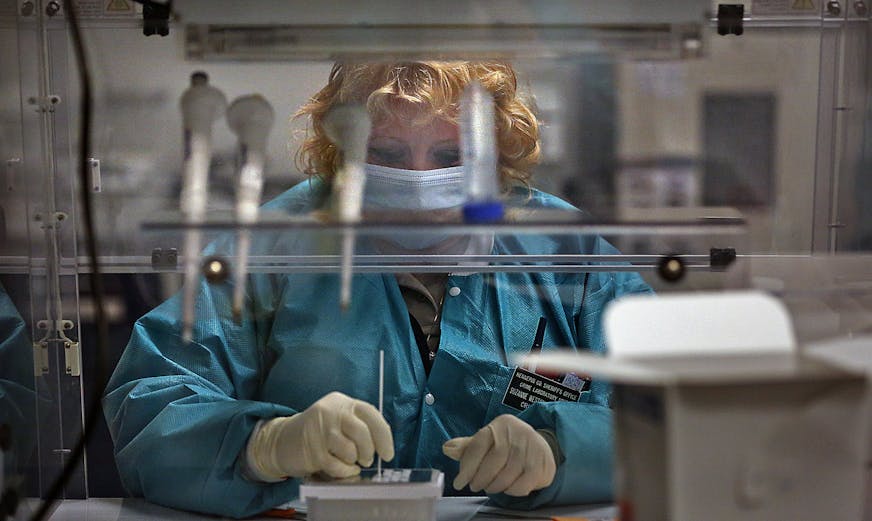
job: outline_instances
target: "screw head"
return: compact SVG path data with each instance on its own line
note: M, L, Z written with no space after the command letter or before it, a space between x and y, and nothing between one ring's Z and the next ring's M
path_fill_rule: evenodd
M57 1L53 0L46 5L45 11L47 16L52 17L59 13L61 9L61 5Z

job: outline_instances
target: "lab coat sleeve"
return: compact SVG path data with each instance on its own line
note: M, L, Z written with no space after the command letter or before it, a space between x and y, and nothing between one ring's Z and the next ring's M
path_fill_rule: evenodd
M0 471L11 475L24 471L21 467L31 455L35 441L37 398L33 373L33 349L23 320L2 287L0 285L0 423L8 426L11 430L11 446L4 462L7 468L0 467Z
M240 326L227 316L232 289L229 284L214 286L203 283L197 298L194 341L186 346L180 338L181 296L177 295L143 317L135 325L131 339L108 385L104 400L104 411L115 445L116 460L124 484L131 494L171 507L236 517L247 517L296 497L298 484L295 479L273 484L258 483L245 478L240 458L250 434L259 419L294 414L290 408L254 400L259 380L262 350L254 330L256 319L248 312Z
M537 429L550 429L555 433L565 460L558 467L554 480L550 486L522 498L499 494L490 496L496 503L506 508L531 509L547 505L558 505L610 501L613 493L613 453L612 412L609 406L610 387L607 382L593 380L591 387L591 396L587 403L554 402L533 404L518 416ZM650 287L635 273L619 272L592 276L592 283L576 321L579 334L579 346L602 354L606 350L602 322L602 312L609 301L629 293L651 293Z

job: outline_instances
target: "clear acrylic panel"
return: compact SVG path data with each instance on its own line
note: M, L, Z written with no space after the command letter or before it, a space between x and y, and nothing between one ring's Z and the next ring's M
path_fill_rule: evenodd
M262 497L226 504L210 474L219 457L228 480L242 479L233 468L241 445L262 411L225 417L226 439L192 417L173 416L167 424L127 396L135 381L172 373L190 379L167 391L234 400L298 411L333 389L375 403L377 346L386 347L394 403L420 405L419 392L404 381L427 381L425 347L434 344L434 373L468 355L460 346L474 345L477 368L495 382L474 397L458 391L449 379L434 378L432 399L469 403L469 430L509 410L496 389L512 375L511 356L531 350L539 318L547 317L542 349L606 349L599 324L606 304L626 294L758 288L776 295L789 307L800 343L870 332L870 211L869 19L851 4L837 14L819 0L746 2L742 19L717 18L719 3L686 0L659 2L447 2L441 9L415 14L402 2L307 5L282 1L176 0L168 36L143 36L142 8L135 2L78 1L95 86L88 181L83 187L76 175L81 119L79 73L63 12L48 17L44 0L28 13L23 2L0 1L0 168L0 281L10 297L0 336L0 386L12 381L27 393L24 423L39 424L38 451L15 459L27 463L25 483L27 495L43 496L82 430L84 407L95 396L96 316L79 191L93 195L110 334L110 363L124 356L106 403L108 424L89 453L89 471L78 470L64 496L144 494L135 465L153 458L189 481L154 493L161 504L228 515L252 514ZM504 183L505 215L494 222L472 222L456 204L436 211L364 207L360 222L343 223L329 178L307 175L297 153L314 128L296 112L327 84L335 63L416 67L419 62L490 61L511 65L523 105L535 116L537 159L524 167L529 183ZM264 161L262 207L256 222L241 224L235 213L242 156L237 138L223 115L212 126L205 218L195 223L182 212L186 147L180 102L197 70L230 101L258 92L276 111ZM608 405L608 388L596 381L583 397L591 404ZM391 404L386 415L398 425L415 425L415 416ZM154 431L167 432L166 453L151 454ZM430 126L413 126L409 138L434 141ZM447 120L458 121L459 89L454 89ZM371 107L374 126L382 129L390 119ZM349 369L338 376L309 369L319 366ZM408 450L399 465L420 464ZM184 271L193 265L193 282L184 287ZM127 407L143 415L124 422ZM213 503L185 503L195 495Z

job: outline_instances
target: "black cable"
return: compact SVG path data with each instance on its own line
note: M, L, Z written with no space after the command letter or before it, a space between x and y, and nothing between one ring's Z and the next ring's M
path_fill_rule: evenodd
M72 0L64 0L63 3L72 41L74 54L79 71L80 81L80 105L79 182L79 191L84 222L86 248L91 265L90 283L96 314L96 361L94 394L85 416L83 431L63 468L61 474L52 484L45 499L30 521L42 521L46 518L55 502L62 494L64 488L69 481L79 461L83 461L85 447L93 433L101 411L100 404L106 381L107 365L108 327L104 311L103 297L104 293L97 255L97 242L94 223L94 214L92 197L88 187L88 159L91 154L91 145L90 134L92 122L92 80L77 15L74 9Z

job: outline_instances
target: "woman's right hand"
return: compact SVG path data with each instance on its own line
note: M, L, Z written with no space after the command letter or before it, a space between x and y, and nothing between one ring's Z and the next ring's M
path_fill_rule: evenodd
M275 418L263 423L253 435L247 449L248 465L259 475L274 480L290 477L301 477L319 472L338 478L350 477L359 473L361 468L371 466L376 452L385 462L394 458L393 440L390 427L376 408L370 404L337 392L333 392L326 395L301 412L292 416Z

